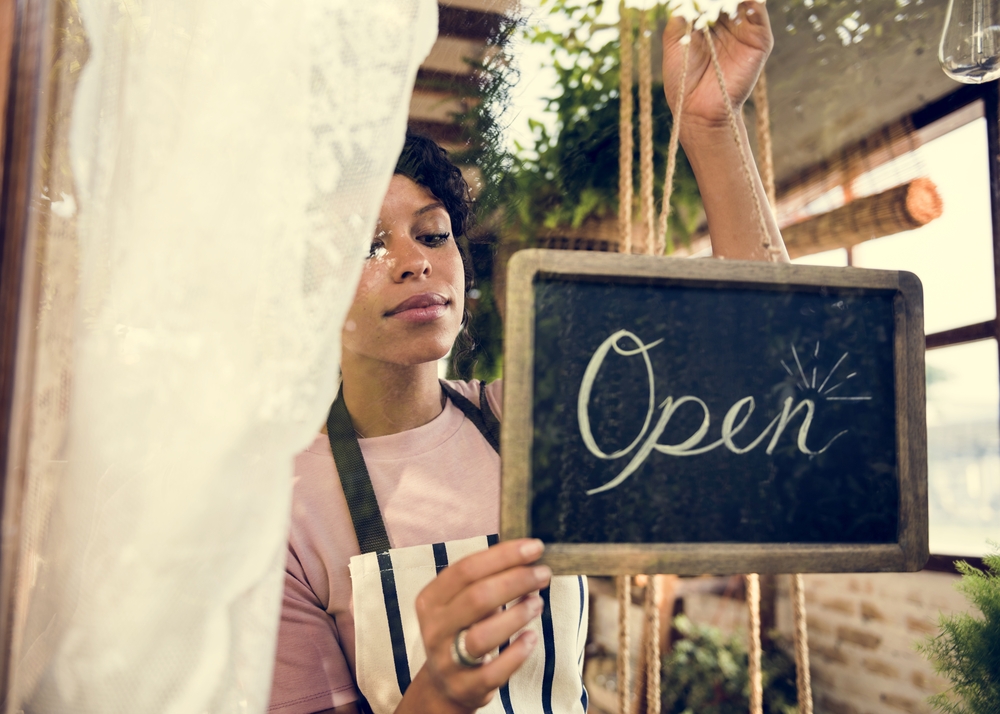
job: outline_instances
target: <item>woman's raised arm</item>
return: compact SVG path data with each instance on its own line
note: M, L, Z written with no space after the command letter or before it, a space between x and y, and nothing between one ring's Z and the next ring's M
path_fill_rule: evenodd
M723 15L710 30L735 116L735 137L706 39L702 32L692 28L681 127L680 141L696 176L708 220L714 256L724 258L750 260L769 260L764 246L765 230L772 246L779 248L782 261L788 260L777 224L768 206L766 195L751 154L741 111L754 86L773 45L773 39L764 2L741 2L736 19ZM667 23L663 38L663 70L665 95L672 112L677 112L687 22L675 16ZM764 228L755 217L754 192L762 208ZM750 181L745 176L741 155L746 158Z

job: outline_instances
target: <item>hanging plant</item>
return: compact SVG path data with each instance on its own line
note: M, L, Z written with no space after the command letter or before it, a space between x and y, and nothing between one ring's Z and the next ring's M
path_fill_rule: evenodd
M589 221L614 220L618 210L618 192L620 44L617 25L598 22L605 3L601 0L579 3L567 0L542 0L550 15L563 17L573 29L564 34L545 27L532 28L525 34L530 42L548 47L558 79L546 110L555 114L555 128L551 133L541 121L528 122L536 136L533 145L519 147L509 200L513 232L524 245L534 245L540 230L561 228L570 232ZM681 151L672 198L671 233L685 244L702 218L700 194L690 166ZM654 160L657 196L661 196L672 118L660 84L653 87ZM638 122L634 123L634 184L639 185ZM659 5L650 10L659 21L666 21L666 6Z

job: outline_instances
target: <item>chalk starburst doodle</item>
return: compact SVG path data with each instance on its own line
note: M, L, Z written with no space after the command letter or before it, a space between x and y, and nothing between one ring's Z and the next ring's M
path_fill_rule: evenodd
M857 371L847 372L849 368L845 363L849 360L850 352L844 352L823 377L818 387L817 382L820 372L820 366L812 366L811 373L803 368L800 355L794 344L789 345L796 368L795 372L784 359L779 361L789 375L796 380L796 387L804 392L815 391L817 396L827 401L837 401L858 402L871 400L871 395L848 395L849 387L833 396L831 394L850 382L854 378L858 375ZM813 360L820 359L821 342L817 341L813 351ZM841 374L846 376L835 376L843 364Z

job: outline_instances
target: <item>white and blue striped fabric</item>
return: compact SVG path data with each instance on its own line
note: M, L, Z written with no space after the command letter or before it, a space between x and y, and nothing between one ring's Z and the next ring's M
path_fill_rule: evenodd
M448 564L496 544L496 535L356 555L350 561L356 634L357 684L374 714L392 714L426 658L414 605L417 594ZM528 627L538 633L538 644L524 664L481 712L488 714L578 714L587 712L587 694L582 681L583 657L586 636L589 601L585 576L556 576L542 594L544 610Z

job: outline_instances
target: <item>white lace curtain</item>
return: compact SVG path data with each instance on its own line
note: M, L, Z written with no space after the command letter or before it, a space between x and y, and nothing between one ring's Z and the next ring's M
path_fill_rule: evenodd
M436 37L437 18L434 0L246 2L231 0L58 0L59 41L85 36L89 47L70 112L68 191L46 186L43 206L51 206L44 282L56 297L41 306L39 335L66 328L59 355L43 337L39 342L32 433L33 451L29 458L15 621L14 684L7 701L9 712L263 712L269 695L290 502L292 456L311 440L334 394L341 327L402 139L416 70ZM60 413L46 395L69 396Z

